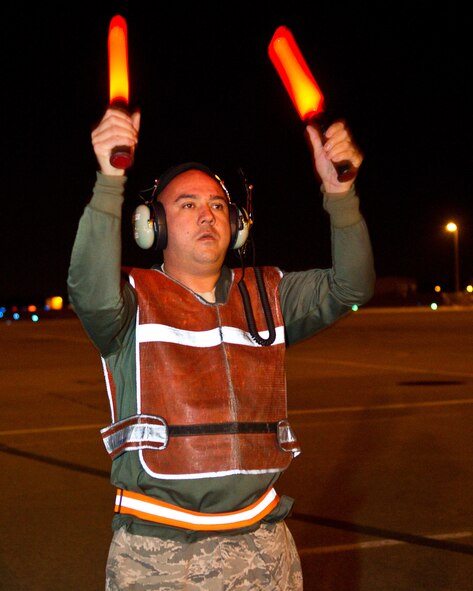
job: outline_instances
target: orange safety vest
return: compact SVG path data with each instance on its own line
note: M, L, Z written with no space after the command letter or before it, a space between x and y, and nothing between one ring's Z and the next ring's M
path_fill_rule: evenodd
M276 338L270 346L260 346L250 336L242 298L237 285L242 270L232 270L233 279L226 302L215 304L208 303L184 286L157 270L131 269L130 280L137 293L136 344L137 374L136 378L137 414L131 417L121 417L101 432L105 445L112 458L130 450L139 450L141 463L147 473L157 478L172 479L186 479L222 476L241 473L252 474L283 472L300 450L287 420L284 329L278 294L281 272L272 266L261 269L275 326ZM266 325L253 269L245 269L245 281L252 304L255 322L261 335L265 334ZM115 397L113 377L107 372L108 396Z

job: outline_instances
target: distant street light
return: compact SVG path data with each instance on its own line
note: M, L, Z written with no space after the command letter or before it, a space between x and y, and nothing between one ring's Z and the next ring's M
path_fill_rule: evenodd
M458 236L459 232L458 227L454 222L449 222L445 227L447 231L453 233L454 237L454 253L455 275L455 291L457 294L460 290L459 264L459 257Z

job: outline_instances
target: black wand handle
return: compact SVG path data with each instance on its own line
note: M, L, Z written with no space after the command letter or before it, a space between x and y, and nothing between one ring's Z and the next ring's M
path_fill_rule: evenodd
M122 145L124 146L116 146L112 149L110 157L110 164L116 168L121 169L126 169L131 167L133 163L133 156L131 148L128 146ZM111 101L110 107L128 113L128 105L123 101L119 100Z

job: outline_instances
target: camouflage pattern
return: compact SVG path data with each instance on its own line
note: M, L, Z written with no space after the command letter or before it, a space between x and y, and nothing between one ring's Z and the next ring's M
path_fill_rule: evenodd
M219 591L303 591L301 564L292 535L284 522L273 524L263 524L257 531L232 536L219 534L189 544L147 536L131 535L123 528L115 532L111 544L106 569L106 591Z

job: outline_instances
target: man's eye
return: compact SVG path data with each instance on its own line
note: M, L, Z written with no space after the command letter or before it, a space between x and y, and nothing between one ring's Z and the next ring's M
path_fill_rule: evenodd
M194 207L194 204L191 202L187 203L185 203L183 204L183 208L185 208L189 209Z
M215 203L214 205L213 203L213 208L218 210L222 210L224 209L224 205L221 203Z

